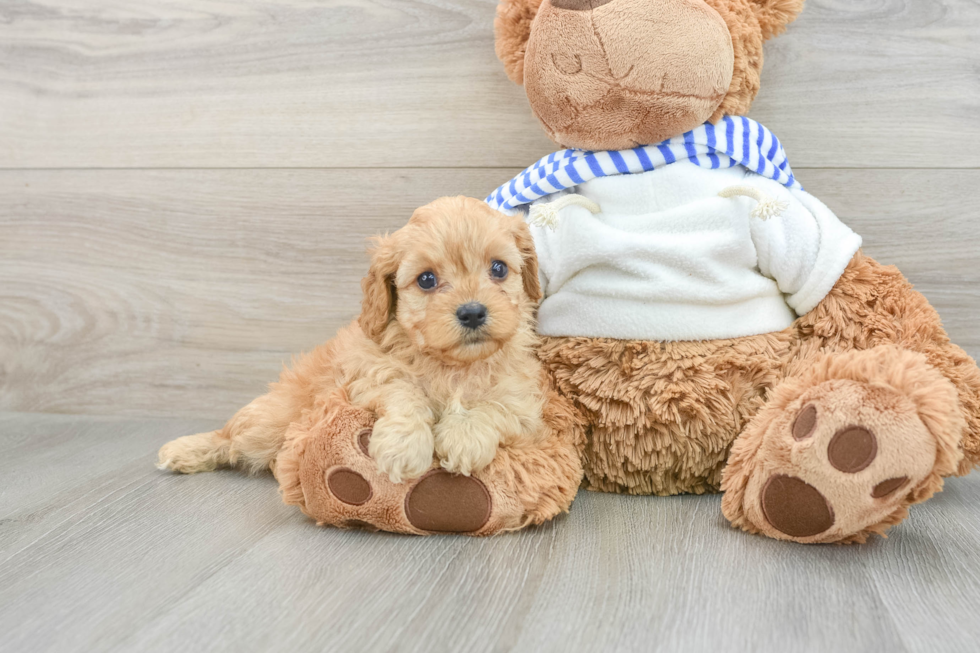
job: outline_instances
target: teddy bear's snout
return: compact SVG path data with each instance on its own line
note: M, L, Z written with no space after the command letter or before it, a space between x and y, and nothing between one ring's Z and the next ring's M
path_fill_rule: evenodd
M564 147L616 150L658 142L696 127L714 115L730 88L734 72L734 50L728 27L719 14L702 2L670 0L545 0L539 8L524 56L523 81L532 109L554 140ZM680 38L676 24L697 25L698 39Z

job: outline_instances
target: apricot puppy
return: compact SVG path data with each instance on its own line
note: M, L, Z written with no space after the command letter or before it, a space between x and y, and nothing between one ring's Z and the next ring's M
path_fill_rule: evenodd
M442 198L416 210L406 227L377 240L368 274L362 281L363 299L361 316L333 339L298 359L291 370L285 370L269 392L244 407L220 430L175 439L159 451L159 468L186 473L209 471L225 463L255 470L274 466L288 426L315 405L345 400L378 415L368 450L381 472L397 483L420 476L430 468L435 454L443 468L466 475L486 467L494 458L499 444L543 439L542 413L546 381L534 351L533 309L541 294L532 238L522 219L496 212L481 201L464 197Z

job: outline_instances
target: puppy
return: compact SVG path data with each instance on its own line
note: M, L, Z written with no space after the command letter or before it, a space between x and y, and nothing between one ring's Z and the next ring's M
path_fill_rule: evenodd
M237 465L252 471L274 466L288 426L319 402L336 402L340 396L377 415L368 450L381 472L397 483L418 477L431 468L434 454L444 469L469 476L492 462L501 443L537 441L543 437L544 372L535 355L534 310L541 294L532 238L522 219L498 213L479 200L462 197L440 199L415 211L406 227L376 241L369 272L362 282L363 300L360 317L331 340L298 359L265 394L244 407L220 430L175 439L159 450L159 468L186 473L209 471L220 465Z

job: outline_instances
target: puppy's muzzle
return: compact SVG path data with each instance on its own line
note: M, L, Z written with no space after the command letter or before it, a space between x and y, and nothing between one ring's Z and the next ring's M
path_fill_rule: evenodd
M473 330L480 328L486 323L487 317L487 308L484 304L476 302L471 302L466 304L459 306L456 312L456 316L459 323L466 329Z

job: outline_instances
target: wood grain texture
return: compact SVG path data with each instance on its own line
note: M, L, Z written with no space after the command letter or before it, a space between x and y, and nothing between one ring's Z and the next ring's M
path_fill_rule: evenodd
M885 539L860 547L796 546L734 532L721 516L718 497L641 498L581 493L570 515L543 527L486 540L449 537L418 538L320 529L278 499L274 480L226 471L184 478L154 470L155 449L172 437L212 428L265 387L292 354L320 343L358 313L366 236L403 225L414 208L446 193L482 196L552 148L493 54L493 0L0 0L0 410L91 414L83 417L0 412L0 653L32 651L681 651L977 651L980 595L980 475L955 480ZM980 357L980 233L976 197L980 182L980 4L974 0L807 0L807 9L786 35L767 45L763 87L751 115L778 133L803 184L864 236L867 253L900 267L938 308L954 341Z
M0 651L291 651L675 651L975 651L980 632L974 609L980 599L978 567L980 475L948 481L946 491L920 507L887 539L852 547L791 545L732 530L721 516L718 496L630 497L581 492L569 515L543 527L482 540L451 536L424 538L321 529L279 500L271 476L247 477L231 470L187 477L153 469L153 450L172 435L212 426L214 422L0 414L0 647Z
M0 171L0 409L42 412L199 417L225 417L265 389L291 355L316 346L357 315L360 303L359 281L367 269L366 237L402 226L414 208L440 195L462 193L482 197L517 169L445 170L127 171ZM972 194L980 184L980 171L855 171L799 170L801 180L865 238L865 250L883 262L897 264L936 305L953 339L976 357L980 352L980 240Z
M553 149L531 115L522 89L509 82L494 55L492 28L495 0L149 0L135 4L103 0L22 0L0 3L0 167L245 167L526 166ZM806 10L786 35L769 44L762 91L751 114L780 135L796 167L980 167L980 75L980 5L971 0L808 0Z

